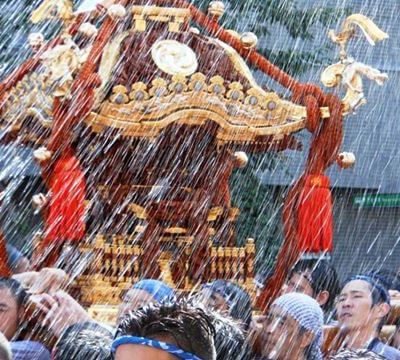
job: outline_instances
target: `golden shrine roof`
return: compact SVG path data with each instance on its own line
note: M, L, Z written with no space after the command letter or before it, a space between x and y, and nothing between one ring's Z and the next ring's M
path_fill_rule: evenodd
M96 102L84 121L96 134L108 128L117 129L123 136L155 138L169 124L200 125L209 119L219 125L218 140L232 142L255 141L258 137L269 136L274 141L305 128L306 109L280 97L274 92L265 90L258 85L244 59L229 45L215 38L201 34L197 29L190 27L190 10L182 8L137 5L128 7L131 25L121 29L112 36L102 53L98 72L103 84L96 90ZM8 92L2 111L3 125L19 130L28 117L47 129L52 126L52 110L54 97L68 97L70 86L80 67L84 64L91 49L91 41L77 45L78 40L65 34L62 43L44 52L41 56L41 65L34 71L28 74ZM251 48L256 45L256 36L248 33L241 36L242 44ZM329 109L321 108L322 119L329 117ZM97 30L86 26L86 35ZM343 71L343 65L334 69L330 72ZM212 10L216 14L221 10L217 7Z

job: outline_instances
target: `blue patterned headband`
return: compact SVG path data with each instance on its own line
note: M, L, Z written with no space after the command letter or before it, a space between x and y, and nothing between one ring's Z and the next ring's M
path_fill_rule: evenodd
M117 348L122 345L132 344L135 345L141 345L150 347L164 351L169 353L175 356L180 359L191 360L201 360L200 358L193 354L186 352L179 348L174 345L159 341L142 337L128 336L122 336L113 341L112 348L113 353L115 353Z

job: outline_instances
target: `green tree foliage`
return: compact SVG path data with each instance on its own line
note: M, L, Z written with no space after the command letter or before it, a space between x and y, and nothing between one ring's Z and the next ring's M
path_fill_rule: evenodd
M313 1L280 0L237 0L229 2L225 1L227 9L225 15L220 21L224 28L236 30L241 33L247 31L254 32L259 38L258 51L264 55L273 63L292 75L297 75L307 70L311 64L325 64L328 59L326 55L332 48L327 44L318 48L296 46L296 48L283 50L286 39L292 39L311 44L315 39L315 35L321 30L326 33L328 29L335 27L339 19L350 13L348 8L312 6ZM194 3L201 7L203 11L207 11L208 1L200 0L195 0ZM278 43L270 40L277 37L272 32L278 28L283 43Z

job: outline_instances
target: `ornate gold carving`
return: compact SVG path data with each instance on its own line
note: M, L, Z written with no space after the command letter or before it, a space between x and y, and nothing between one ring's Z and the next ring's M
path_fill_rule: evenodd
M134 84L132 87L132 89L129 95L130 99L134 101L144 101L149 99L149 95L147 91L147 85L142 82L141 82Z
M153 45L151 50L152 60L156 63L157 67L167 74L188 76L194 74L198 67L197 57L192 49L188 46L175 40L160 40Z
M237 82L232 82L234 83L229 84L229 89L230 89L227 93L227 98L235 102L239 102L243 100L244 99L243 86L241 83Z
M184 92L188 89L186 76L180 75L175 75L172 77L172 81L168 88L169 88L170 91L177 94L180 94Z
M174 288L175 286L173 279L170 265L172 261L172 256L170 252L166 251L162 254L160 261L159 259L159 268L160 266L162 280L168 285Z
M112 90L112 94L110 98L110 99L113 103L120 104L125 104L129 102L129 98L127 94L129 92L128 91L125 86L119 85L117 86L115 86Z
M380 41L388 38L388 35L377 27L372 20L361 14L353 14L344 21L341 32L336 35L332 29L329 33L329 36L333 42L340 46L340 61L326 68L321 75L321 80L324 85L328 87L335 87L341 85L346 89L346 94L343 100L345 108L345 112L353 112L360 106L367 102L364 96L362 80L363 75L381 85L388 79L388 75L372 67L357 61L348 55L346 51L347 42L356 35L356 25L360 28L368 41L371 45L375 45L375 41Z
M171 234L176 234L180 235L185 234L187 233L187 229L179 227L172 227L170 228L166 228L164 231L164 233Z
M96 89L96 96L95 109L99 106L104 99L104 97L106 90L109 85L109 81L113 72L113 70L120 56L121 42L128 36L129 32L127 31L117 35L105 46L101 60L98 73L102 81L102 83L100 87Z
M162 78L154 78L149 91L145 83L140 82L132 85L129 95L130 102L124 104L128 91L125 87L117 86L109 101L105 101L98 114L93 113L85 120L97 133L108 127L119 128L125 136L155 137L165 127L174 122L196 125L200 125L209 120L216 122L221 126L217 137L221 142L232 141L254 141L257 136L272 135L278 140L285 135L301 130L305 125L306 112L305 108L280 99L278 95L272 92L266 92L257 88L252 88L245 91L240 83L236 82L227 84L221 76L214 76L208 82L202 73L195 73L189 78L179 75L174 75L170 81ZM330 116L327 108L321 108L322 117ZM122 104L116 103L118 93L122 99Z
M206 77L204 74L200 73L196 73L192 75L191 78L189 85L189 90L196 92L205 91L206 89Z
M73 17L73 2L70 0L44 0L38 8L32 12L30 19L32 23L36 24L45 20L50 19L60 19L64 21L70 21Z
M139 205L135 204L131 204L130 206L130 210L134 212L137 218L142 219L147 219L148 215L145 208Z
M353 14L346 18L342 25L341 31L337 34L335 34L334 30L330 30L328 33L330 39L340 47L340 55L341 59L347 58L347 53L346 49L347 43L350 39L356 36L356 26L360 28L367 40L371 45L375 45L376 42L381 41L389 37L387 33L383 32L373 21L364 15L360 14Z
M225 94L226 90L226 89L224 86L224 79L220 76L219 75L212 77L210 80L210 84L208 87L208 91L213 94L218 96L222 96Z
M221 207L215 207L210 209L207 220L208 222L215 221L219 216L223 214L223 208Z
M245 99L245 104L247 105L256 106L262 103L263 99L263 97L265 93L260 91L261 90L254 88L252 88L247 91L247 96Z
M167 95L167 81L161 78L157 78L152 81L152 86L149 91L149 93L152 97L156 97L159 98Z
M146 31L147 21L168 22L170 32L180 32L182 23L189 22L191 16L189 9L173 8L166 7L146 6L133 6L132 11L134 23L135 30L142 32Z
M346 58L335 64L328 67L321 75L321 80L324 85L328 87L334 87L342 84L346 90L346 94L343 100L346 111L355 111L360 106L366 104L367 101L364 95L362 79L363 76L375 81L378 85L382 86L389 76L372 67L356 61L352 58Z

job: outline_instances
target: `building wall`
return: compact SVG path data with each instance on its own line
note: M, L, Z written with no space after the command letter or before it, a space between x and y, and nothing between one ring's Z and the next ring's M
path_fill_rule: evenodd
M400 269L400 208L361 208L354 205L353 202L354 196L362 194L364 190L356 189L339 189L334 192L334 246L333 261L342 279L343 278L354 273L383 268L395 271Z

